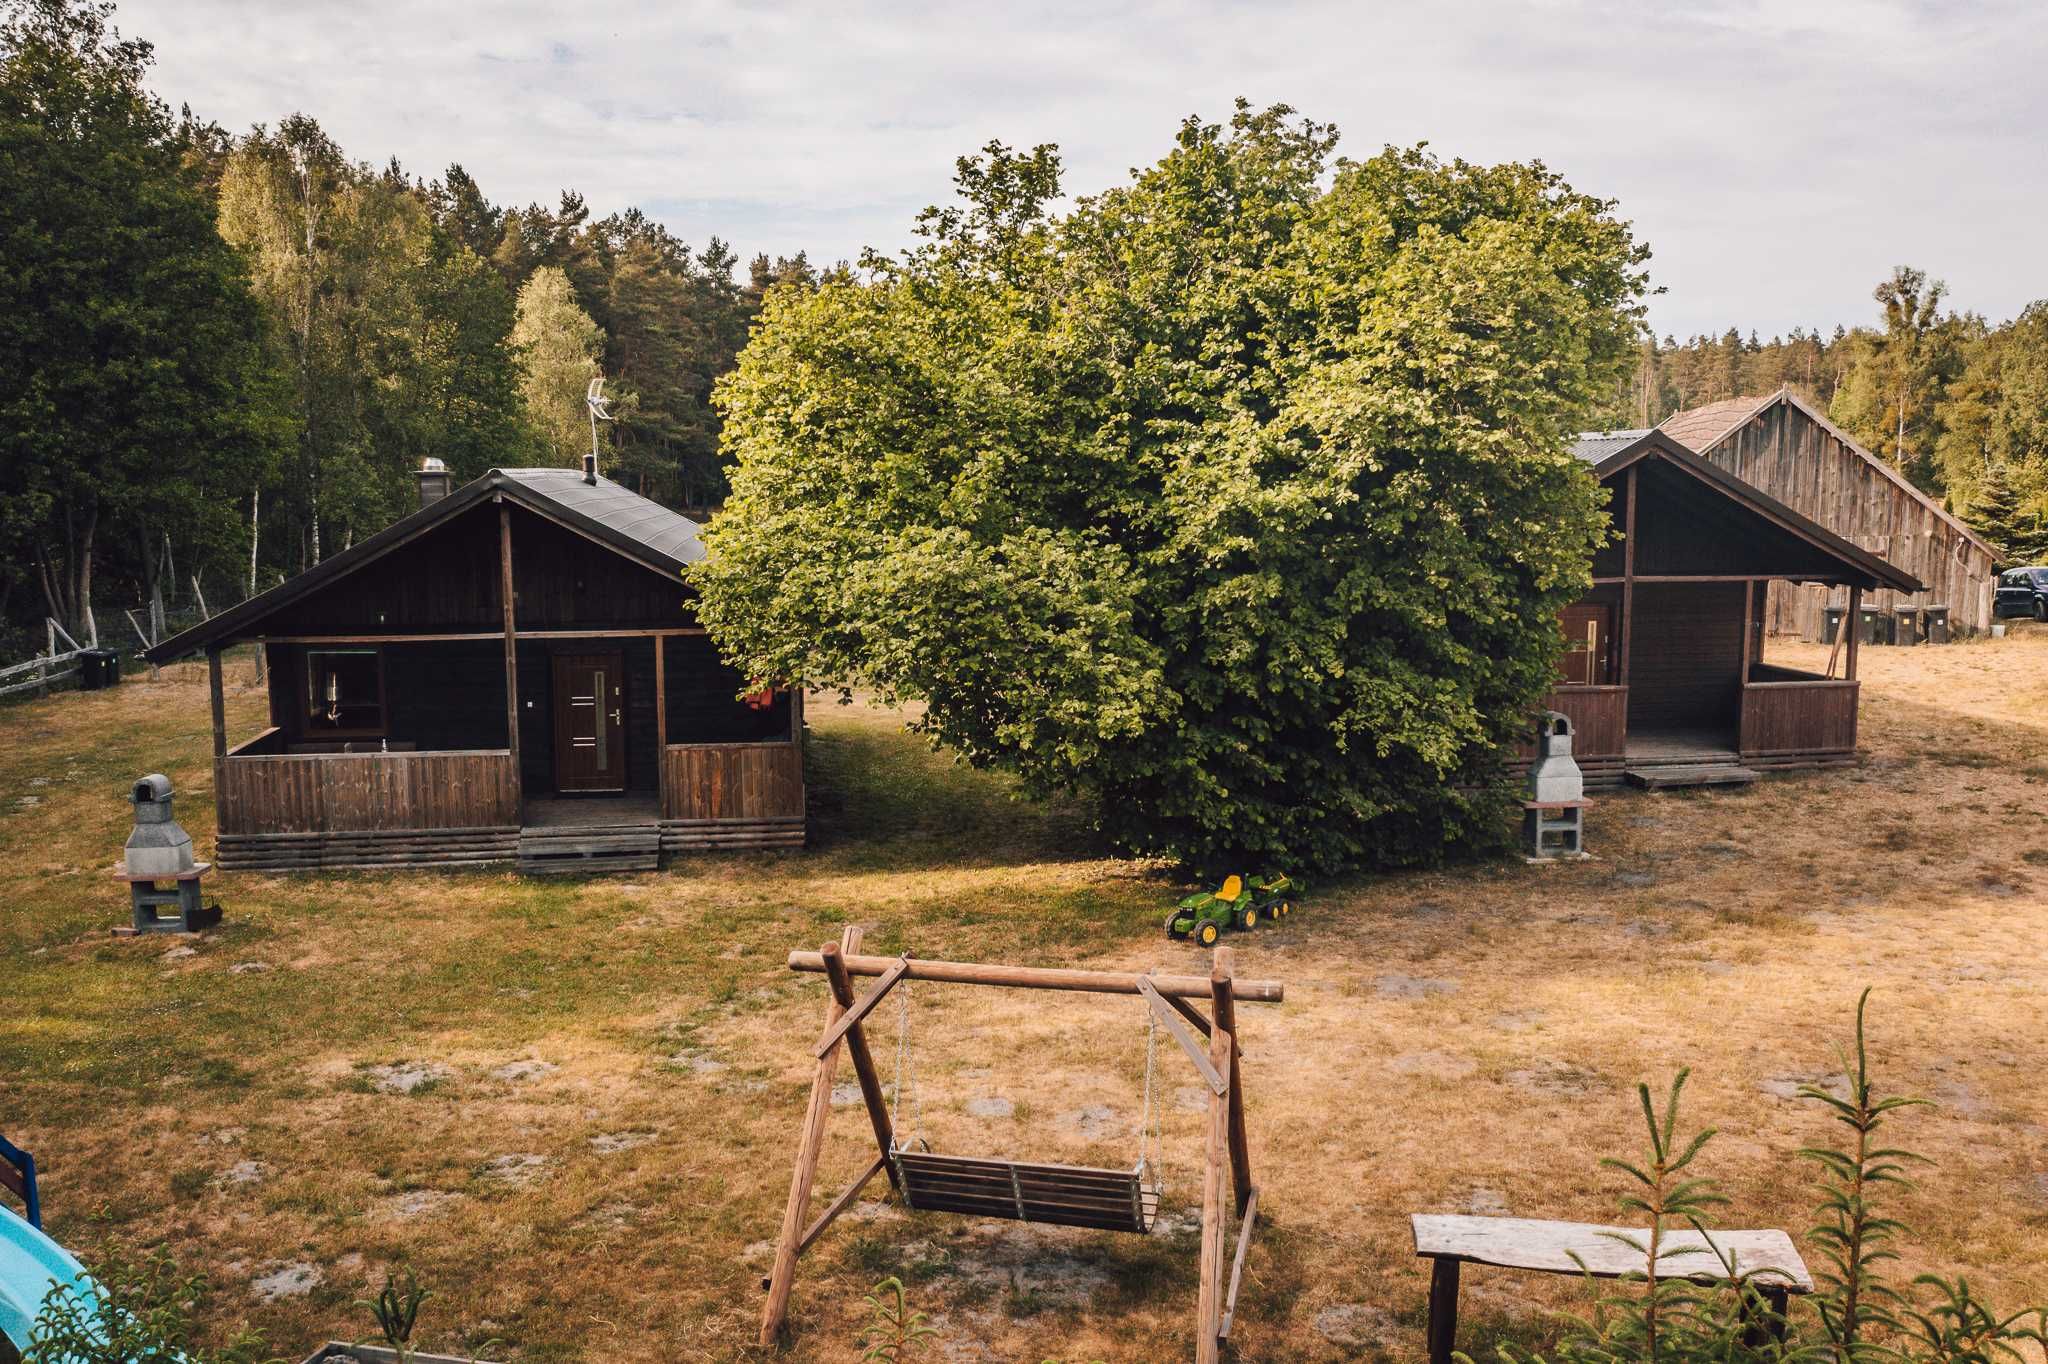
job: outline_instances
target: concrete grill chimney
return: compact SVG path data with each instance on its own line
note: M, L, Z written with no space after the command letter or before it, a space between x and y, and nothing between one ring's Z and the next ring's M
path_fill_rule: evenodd
M424 459L417 474L420 507L425 508L448 496L452 490L452 477L441 458L428 457Z

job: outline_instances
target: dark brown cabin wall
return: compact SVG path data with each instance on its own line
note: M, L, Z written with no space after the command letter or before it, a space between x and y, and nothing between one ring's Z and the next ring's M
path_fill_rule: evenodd
M1630 731L1646 728L1728 728L1732 733L1739 716L1744 585L1740 583L1661 584L1641 582L1635 586L1634 625L1627 720Z
M682 628L695 623L685 606L685 586L678 580L600 546L578 534L523 509L514 508L512 526L517 624L521 631L587 628Z
M1636 575L1829 575L1840 572L1840 565L1829 555L1799 537L1742 512L1723 495L1683 471L1657 460L1639 463L1638 514L1643 527L1636 548ZM1627 475L1610 476L1616 484Z
M1955 626L1976 630L1988 629L1991 587L1996 575L1989 557L1926 504L1873 469L1856 452L1789 403L1780 402L1701 452L1706 458L1787 505L1919 578L1927 590L1909 595L1881 589L1866 594L1865 603L1877 609L1934 604L1948 605ZM1846 590L1824 591L1775 582L1770 589L1769 616L1773 630L1818 638L1823 607L1846 605Z

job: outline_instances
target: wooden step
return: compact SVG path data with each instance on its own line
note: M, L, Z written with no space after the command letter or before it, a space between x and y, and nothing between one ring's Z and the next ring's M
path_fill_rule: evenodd
M1632 765L1624 770L1624 779L1631 785L1648 789L1661 789L1723 785L1746 785L1756 781L1759 775L1755 770L1732 763L1700 763L1696 764L1678 764Z
M573 875L658 869L661 846L661 831L657 822L627 824L529 827L521 830L517 845L518 869L526 875Z

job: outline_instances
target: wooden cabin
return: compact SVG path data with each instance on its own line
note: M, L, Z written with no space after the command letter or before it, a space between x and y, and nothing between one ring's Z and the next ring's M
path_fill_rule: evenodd
M1810 584L1846 591L1852 603L1870 591L1916 592L1919 580L1737 479L1659 430L1588 434L1574 448L1611 495L1610 512L1621 538L1595 555L1593 590L1561 614L1566 643L1561 679L1544 704L1574 721L1574 754L1590 786L1703 784L1752 780L1758 770L1852 763L1857 737L1857 647L1852 633L1823 675L1767 663L1763 630L1766 592L1775 583Z
M801 692L748 686L697 625L683 571L704 554L697 524L591 471L499 468L455 490L444 473L421 471L422 508L350 549L147 652L156 664L204 650L210 667L219 865L225 869L517 861L527 871L652 867L662 855L697 849L800 846L806 837ZM224 723L221 650L246 640L262 647L269 690L268 726L252 736L229 736Z
M1853 544L1914 575L1924 586L1910 593L1884 587L1863 603L1882 610L1929 606L1947 607L1954 634L1989 629L1998 557L1994 548L1897 470L1853 440L1788 388L1768 396L1736 398L1691 409L1668 418L1659 429L1725 471ZM1777 581L1765 592L1767 630L1814 640L1822 639L1826 607L1848 608L1842 587Z

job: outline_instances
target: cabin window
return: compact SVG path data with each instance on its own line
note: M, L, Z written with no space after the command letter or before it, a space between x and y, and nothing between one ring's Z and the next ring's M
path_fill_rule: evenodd
M302 720L306 734L337 735L382 735L385 730L385 704L381 650L374 647L306 650L305 656Z

